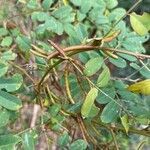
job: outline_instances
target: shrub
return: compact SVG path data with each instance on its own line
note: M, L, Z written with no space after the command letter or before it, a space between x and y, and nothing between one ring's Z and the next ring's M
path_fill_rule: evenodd
M128 149L128 146L136 146L136 143L140 142L139 147L143 146L150 135L147 129L150 117L149 113L150 107L149 103L150 73L149 55L143 55L146 51L142 44L149 40L149 22L148 24L149 14L145 13L141 16L131 12L133 9L128 12L125 9L117 7L118 3L117 0L95 0L91 1L81 0L65 0L61 1L49 0L38 1L34 0L18 0L16 3L4 1L1 7L0 16L1 23L0 28L0 97L0 149L36 149L52 147L52 144L61 149ZM123 20L129 13L132 27ZM143 82L134 83L143 79ZM140 1L133 6L135 7ZM140 135L141 139L137 137Z

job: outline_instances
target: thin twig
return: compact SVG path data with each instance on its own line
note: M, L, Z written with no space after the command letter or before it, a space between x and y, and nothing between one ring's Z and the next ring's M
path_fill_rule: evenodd
M136 8L139 3L143 1L142 0L138 0L125 14L116 22L112 25L111 29L106 33L104 37L106 37L114 28L114 26L115 28L117 24L122 20L135 8Z
M143 64L145 63L141 60L139 60L142 65L150 72L150 70L146 64Z
M68 97L71 104L75 104L75 102L72 97L70 88L69 84L68 75L68 71L69 70L65 69L64 76L65 80L66 92Z
M82 119L81 118L77 116L77 121L82 134L84 140L88 143L87 140L83 126L81 122L82 122Z
M33 78L22 68L14 63L10 61L9 62L10 64L22 72L35 84L35 82Z
M110 127L110 126L105 124L101 122L94 121L92 122L98 125L108 129L108 127L113 128L113 130L119 130L125 133L126 133L125 129L123 127L119 126ZM142 135L145 136L150 137L150 131L139 130L132 128L130 128L128 132L134 134Z
M110 130L111 134L116 148L116 150L119 150L118 144L116 138L116 137L113 130L111 128Z

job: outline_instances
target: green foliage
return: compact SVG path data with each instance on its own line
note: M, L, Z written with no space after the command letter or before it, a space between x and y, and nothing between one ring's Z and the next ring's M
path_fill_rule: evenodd
M150 19L150 14L146 13L145 13L141 16L138 15L134 13L133 13L131 14L130 15L130 21L133 28L135 32L136 32L141 35L145 35L149 33L147 32L150 31L150 27L148 19L149 21Z
M141 16L134 13L130 13L131 28L122 17L128 17L124 8L119 8L117 0L64 0L62 1L48 0L39 1L35 0L19 0L16 2L0 2L0 21L2 20L0 27L0 149L25 149L34 150L42 141L48 150L53 143L60 149L82 150L89 149L118 149L116 148L125 149L129 147L131 142L136 146L136 139L142 139L147 140L146 136L149 136L149 131L141 126L148 126L150 117L149 109L150 111L149 95L147 96L130 92L127 87L134 82L150 78L150 68L149 55L143 55L146 51L143 45L149 38L149 13L145 13ZM51 46L47 39L54 41L56 45ZM130 140L125 134L129 134Z
M3 91L0 91L0 105L4 107L5 108L9 109L10 110L17 110L21 108L22 107L21 100L15 96Z
M30 132L25 132L22 136L23 149L24 148L26 150L34 150L35 148L35 142L36 134L32 131L28 131Z
M103 63L103 59L100 57L95 57L97 58L93 58L88 61L85 65L85 70L84 71L85 75L90 76L91 76L97 72L101 67Z
M89 115L90 111L91 111L94 104L94 100L96 99L98 92L99 91L95 88L92 88L88 93L85 100L81 109L81 113L83 117L87 118Z
M1 149L5 149L10 150L15 148L15 145L19 143L20 141L21 143L21 137L14 135L3 135L1 136L0 137L0 147Z
M103 87L107 86L108 82L110 79L110 72L108 67L105 67L99 76L97 82L97 86L99 87Z
M85 150L87 148L87 144L84 140L80 139L79 139L75 141L70 145L70 149L75 150L82 149L80 150Z
M18 90L21 86L23 82L23 79L21 75L19 74L15 74L11 77L13 78L8 79L2 78L0 78L0 89L4 89L8 91L8 92L12 92Z
M112 101L108 103L105 107L102 112L101 117L102 122L106 123L110 123L115 121L116 119L117 117L118 119L119 110L120 110L117 102Z

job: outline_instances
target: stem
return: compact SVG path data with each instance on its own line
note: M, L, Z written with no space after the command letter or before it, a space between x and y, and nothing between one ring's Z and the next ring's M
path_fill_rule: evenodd
M75 102L72 97L70 88L69 84L68 75L68 70L66 68L65 70L64 76L65 80L66 92L68 97L71 104L75 104Z
M116 148L116 150L120 150L119 149L117 142L116 137L113 130L111 128L110 130L111 134Z
M98 46L94 46L82 45L76 45L78 46L73 46L66 48L63 49L65 53L66 52L73 52L69 55L73 55L81 52L94 50L95 49L105 51L109 51L113 52L122 53L134 56L140 59L149 58L150 58L150 55L146 55L138 53L128 51L124 50L117 49L113 48ZM47 59L49 60L50 59L58 56L59 54L60 53L56 51L48 55Z
M62 60L58 60L54 65L50 66L41 79L38 84L38 91L40 92L41 85L48 74L51 70L65 60L63 60L62 58Z
M150 132L149 131L139 130L132 128L130 128L128 132L130 133L137 134L145 136L150 137ZM126 133L125 129L123 127L119 126L113 127L113 128L101 122L98 122L94 121L92 122L100 126L104 127L108 129L108 127L112 128L114 130L119 130L125 133Z
M10 64L22 72L35 84L35 82L33 78L25 71L27 70L25 70L19 66L14 63L10 61L9 60L9 64Z

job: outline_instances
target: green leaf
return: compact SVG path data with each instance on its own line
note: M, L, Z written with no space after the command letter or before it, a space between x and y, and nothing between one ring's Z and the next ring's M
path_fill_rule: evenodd
M64 31L71 37L76 37L76 33L75 29L73 25L69 23L68 23L64 25Z
M114 87L106 87L108 88L104 88L102 89L103 93L101 92L100 91L96 100L97 102L101 104L105 104L111 101L111 99L114 99L116 94L115 89Z
M77 37L80 41L81 43L86 37L87 39L88 34L86 26L82 24L77 24L79 25L75 26L76 35L76 39Z
M100 109L99 108L94 105L96 104L93 104L90 111L88 115L88 118L92 118L96 116L99 112Z
M9 92L12 92L18 90L21 86L23 82L23 79L21 75L20 74L16 74L14 75L10 78L6 79L7 78L0 78L0 89L5 89Z
M22 106L21 100L15 96L12 95L6 92L2 91L0 91L0 106L2 106L10 110L17 110L21 108Z
M79 58L83 63L87 63L90 58L88 53L86 52L83 52L79 53Z
M125 60L119 57L118 59L109 58L110 62L116 66L120 68L125 68L127 64Z
M130 14L130 19L131 25L135 32L139 34L140 35L146 35L150 29L150 21L149 23L150 18L150 14L148 13L143 13L143 15L142 16L138 15L137 14L133 12L134 13Z
M9 47L12 43L13 40L12 37L8 36L4 38L3 39L1 43L1 46L4 47Z
M43 12L35 12L35 14L33 14L36 19L40 22L43 22L49 19L49 14L46 12L47 13Z
M52 4L53 2L53 0L43 0L42 5L42 7L46 10L48 10Z
M102 72L99 76L97 82L97 86L100 87L105 87L108 83L110 79L110 72L108 67L105 67Z
M84 102L81 109L81 113L84 118L86 117L87 118L88 117L94 103L94 101L96 98L98 94L98 90L96 88L92 88L88 93Z
M0 63L0 77L6 74L9 67L8 64L1 62Z
M18 55L14 53L10 50L8 51L6 51L2 54L1 59L5 61L14 60L15 60L15 59L17 56Z
M0 112L0 127L2 127L8 124L10 116L9 112L5 109L1 109Z
M99 24L109 23L109 21L107 17L103 15L105 10L106 10L106 7L104 2L100 1L100 4L99 4L89 12L89 18L92 22L96 23L97 27L99 27ZM104 18L106 19L101 19Z
M80 139L79 139L75 141L70 145L70 150L86 150L87 146L87 144L84 140Z
M130 63L130 66L135 69L138 70L140 70L140 66L135 63Z
M119 92L121 88L123 90L128 86L125 84L120 80L115 80L114 83L113 83L115 88L119 89Z
M93 2L89 0L90 1L86 0L83 0L82 2L81 9L81 13L85 14L86 13L91 9Z
M76 6L81 6L82 2L82 0L69 0Z
M19 136L13 135L1 135L0 138L0 149L3 150L11 150L15 149L15 145L22 141L22 140Z
M68 4L67 6L63 6L59 8L52 12L52 15L56 18L60 20L62 21L60 22L66 22L64 23L69 22L73 22L74 20L74 14L72 13L72 9Z
M85 65L84 74L88 76L91 76L95 74L101 67L103 63L103 58L101 57L95 57L97 58L93 58L88 61Z
M116 0L104 0L104 2L105 2L108 9L111 9L117 6L118 5L118 1Z
M117 8L112 11L111 12L109 15L109 21L117 21L126 14L126 10L122 8ZM122 30L121 29L121 31L122 31Z
M0 28L0 38L2 36L6 36L8 33L8 31L4 28Z
M84 20L86 18L86 14L82 13L79 11L77 11L77 20L80 22Z
M24 36L19 36L16 38L16 42L20 49L24 52L29 51L31 48L31 44L30 46L31 42L32 41L28 40L30 39Z
M55 117L59 112L61 108L62 107L58 104L55 104L49 108L49 112L52 117Z
M58 34L59 35L61 35L62 34L64 29L63 28L63 24L59 21L54 18L55 17L50 17L48 21L47 19L44 25L44 26L46 30L51 31Z
M25 132L22 137L23 138L22 142L23 140L23 146L24 150L35 150L35 146L34 141L35 138L33 134L31 133L33 132Z
M102 112L101 117L102 122L106 123L110 123L115 121L118 116L120 108L119 110L119 108L118 104L117 104L113 101L112 101L108 103L105 107Z
M69 112L76 113L74 112L79 112L81 110L82 102L80 101L78 102L77 102L74 104L70 105L70 107L66 110Z
M138 72L141 72L139 73L145 77L145 78L149 79L150 77L150 71L145 67L144 67Z
M132 103L133 102L137 102L141 100L138 95L124 89L120 90L119 89L118 93L121 97L124 102L128 102Z
M134 56L128 55L126 54L118 53L118 55L126 59L127 60L132 61L136 61L138 59Z
M63 147L67 145L68 143L69 145L69 136L67 132L65 132L60 136L58 137L58 141L57 142L60 147Z
M125 115L121 117L121 122L123 126L125 129L125 130L127 134L129 130L129 126L128 117L125 113Z
M138 35L134 32L130 32L130 33L126 31L125 38L123 38L121 42L123 47L128 50L133 52L137 52L141 53L143 52L144 54L145 50L143 46L142 47L142 43L143 43L148 40L149 36L142 36Z
M27 7L30 9L37 9L38 8L38 4L36 0L29 0L28 4L27 2Z

